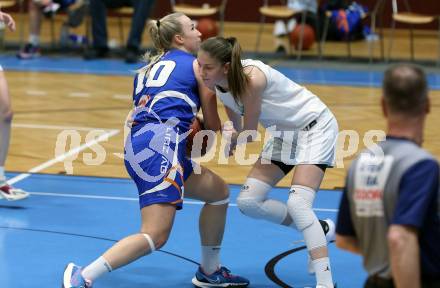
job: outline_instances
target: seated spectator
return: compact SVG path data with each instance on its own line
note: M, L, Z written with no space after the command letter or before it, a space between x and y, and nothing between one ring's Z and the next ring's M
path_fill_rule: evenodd
M68 15L68 19L66 23L70 23L69 27L76 27L80 25L85 15L85 0L31 0L29 3L29 31L30 31L28 40L23 49L18 52L17 57L23 59L32 59L40 56L40 37L42 18L43 15L47 17L53 17L56 12L60 10L66 10ZM76 20L71 20L72 16L74 16Z
M107 57L109 50L107 42L108 40L106 21L106 14L108 7L109 9L120 8L126 6L131 6L135 9L132 18L130 33L127 40L125 57L126 63L133 63L137 61L140 56L140 45L146 21L151 11L154 1L155 0L90 0L90 11L92 22L93 47L85 52L84 58L88 60Z
M316 26L318 5L316 0L288 0L287 6L295 11L298 11L298 13L294 14L293 18L288 21L287 26L287 32L286 30L286 26L283 21L279 20L275 22L273 34L275 37L275 43L276 51L279 52L285 53L286 51L285 43L283 42L282 37L294 30L295 26L302 21L301 17L302 11L306 10L306 18L305 23L310 25L314 30Z

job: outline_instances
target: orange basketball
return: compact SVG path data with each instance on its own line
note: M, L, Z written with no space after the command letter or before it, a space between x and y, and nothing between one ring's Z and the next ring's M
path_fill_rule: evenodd
M210 18L202 18L198 20L197 24L197 28L200 32L202 35L201 37L202 41L208 38L213 37L218 35L218 29L216 21Z
M304 32L302 48L302 50L309 50L315 41L315 34L314 30L310 25L304 24ZM303 26L302 24L300 25L296 25L295 29L290 33L290 40L292 45L293 45L296 50L299 50L301 33L301 27Z
M186 154L187 156L191 156L191 154L193 147L196 148L200 149L199 147L201 147L200 155L201 156L205 155L208 150L208 136L204 136L203 138L203 142L200 146L200 143L194 143L194 138L196 134L200 131L205 129L203 122L199 117L195 117L197 118L194 118L192 125L191 123L190 129L192 129L191 133L188 135L186 145Z

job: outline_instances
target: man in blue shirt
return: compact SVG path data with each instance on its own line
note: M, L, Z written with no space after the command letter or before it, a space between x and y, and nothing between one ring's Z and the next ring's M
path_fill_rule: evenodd
M336 232L336 243L338 247L362 255L364 259L364 266L369 276L364 287L412 287L440 287L440 231L439 164L432 155L420 147L423 141L423 132L426 116L430 108L426 76L420 68L409 65L398 65L386 70L383 82L382 110L387 120L387 138L376 146L362 152L351 165L347 176L345 189L341 201Z

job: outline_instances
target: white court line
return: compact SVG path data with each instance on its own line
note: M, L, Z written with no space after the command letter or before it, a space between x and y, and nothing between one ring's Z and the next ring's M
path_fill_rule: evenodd
M90 93L84 92L72 92L70 93L69 93L68 97L75 97L82 98L86 98L90 97Z
M17 123L12 123L13 128L14 127L21 128L40 129L61 130L71 130L86 131L101 130L108 131L112 131L116 129L100 128L93 127L73 126L67 126L51 125L37 124Z
M112 130L105 133L98 137L98 138L88 142L73 149L57 157L35 167L31 169L26 173L21 174L8 180L7 183L11 185L29 177L32 173L36 173L45 169L55 164L64 160L72 155L74 155L102 141L106 140L111 137L114 136L120 132L120 130Z
M44 196L65 197L75 198L96 199L112 200L127 201L139 201L139 198L127 197L105 196L96 195L92 195L84 194L86 195L72 194L51 193L45 192L29 192L29 194L34 195ZM323 212L338 212L338 209L315 208L312 210ZM184 200L184 204L197 205L203 205L206 203L199 201L192 201ZM229 206L237 206L237 204L235 203L229 203Z
M74 194L55 193L41 192L29 192L29 194L34 195L46 196L65 197L76 198L97 199L111 200L128 201L139 201L139 198L127 197L105 196L95 195L90 195L84 194L86 195ZM196 201L184 201L185 204L202 205L206 204L204 202ZM229 205L236 206L236 204L235 204L231 204Z
M112 98L117 99L126 100L131 99L131 96L129 95L120 94L116 94L112 96Z
M34 96L42 96L47 95L47 92L45 91L29 90L27 90L26 93L27 95Z

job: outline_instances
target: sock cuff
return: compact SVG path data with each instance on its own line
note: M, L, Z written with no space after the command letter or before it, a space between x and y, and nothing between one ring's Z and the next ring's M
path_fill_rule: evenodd
M210 249L217 250L221 249L221 245L202 245L201 247L204 249Z
M312 262L317 264L327 262L328 264L329 260L329 257L324 257L320 258L317 259L313 260L312 261Z
M104 265L108 271L108 272L112 272L113 268L111 266L103 256L99 257L103 259L100 260L102 260Z

